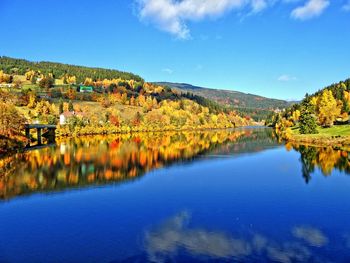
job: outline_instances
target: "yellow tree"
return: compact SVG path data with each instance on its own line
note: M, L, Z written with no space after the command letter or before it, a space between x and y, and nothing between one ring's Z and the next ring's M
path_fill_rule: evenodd
M350 93L344 90L343 93L343 101L342 99L343 105L343 109L344 113L348 113L350 109Z
M148 96L146 99L146 106L145 107L149 110L151 110L153 106L153 101L151 96Z
M30 80L30 81L36 76L36 72L34 70L30 70L25 73L26 80Z
M131 106L135 106L135 99L133 95L130 99L130 104Z
M51 104L47 101L41 101L37 103L35 110L39 117L41 115L46 115L54 113L54 109L53 109Z
M67 84L75 84L76 82L76 76L67 76L66 79Z
M27 107L33 109L36 107L36 95L34 93L30 93L29 96L28 100L28 104Z
M68 112L69 110L69 104L66 102L64 102L63 105L63 110L64 112Z
M5 74L1 69L0 74L0 83L4 82L5 83L10 83L12 79L11 75L7 74Z
M110 86L111 82L110 80L106 79L105 78L102 82L102 85L106 88Z
M89 86L93 85L93 81L92 78L85 78L84 85Z
M116 102L121 102L121 95L118 91L114 96L115 96Z
M153 98L152 103L153 105L152 106L153 108L157 108L158 104L157 99L155 98Z
M319 99L318 106L318 118L320 125L324 127L328 127L332 126L337 116L339 116L341 111L341 107L338 105L336 100L333 95L331 90L324 90Z
M125 105L127 104L127 93L123 93L121 97L121 103Z
M3 136L8 137L16 135L21 135L21 131L23 130L24 122L25 124L26 120L17 110L15 106L10 103L2 102L0 100L0 137Z
M146 101L145 96L141 94L141 96L140 94L138 98L139 106L143 107L145 105Z
M299 121L300 115L301 114L299 110L295 110L294 112L293 110L292 117L293 121L295 122Z
M67 94L67 96L70 100L74 100L76 97L77 93L75 89L73 88L69 88L69 91L68 89L66 96Z

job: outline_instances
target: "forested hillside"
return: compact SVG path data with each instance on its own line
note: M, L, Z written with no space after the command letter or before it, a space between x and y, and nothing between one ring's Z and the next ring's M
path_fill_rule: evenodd
M248 115L257 120L261 120L266 119L269 114L273 111L277 109L283 109L291 105L293 103L283 100L273 99L251 94L248 94L241 92L229 90L224 90L205 88L182 83L156 82L157 84L170 87L175 89L181 92L189 92L206 98L214 101L225 107L231 107L242 113L244 115Z
M350 108L350 79L348 79L331 85L324 88L311 95L306 94L305 98L301 102L290 107L281 113L273 115L271 119L268 120L268 124L274 126L278 132L287 138L292 136L293 132L303 134L316 134L320 133L328 136L332 135L332 131L345 131L348 127ZM327 129L335 125L343 128L341 129L335 129L331 130ZM333 134L338 136L340 134ZM342 134L345 135L350 135L350 134Z
M29 123L57 124L57 136L73 136L95 134L123 133L145 131L188 130L222 128L229 128L251 124L250 119L237 113L234 109L226 108L206 98L190 93L181 93L168 87L145 82L142 78L131 73L126 73L115 70L91 68L48 62L30 62L25 60L2 57L0 62L0 153L6 149L15 148L19 142L26 143L23 133L23 124Z
M111 69L107 69L90 67L80 66L59 63L49 62L33 62L26 60L22 59L18 59L2 56L0 59L0 70L3 70L4 73L9 74L25 75L29 70L42 73L44 75L50 75L57 79L62 79L67 78L71 76L75 76L77 83L82 83L86 78L90 78L94 80L101 79L118 79L133 80L143 82L143 80L141 77L134 74Z

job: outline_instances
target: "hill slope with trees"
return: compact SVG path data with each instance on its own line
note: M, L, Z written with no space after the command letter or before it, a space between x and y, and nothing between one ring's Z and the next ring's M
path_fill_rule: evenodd
M134 74L115 70L83 67L50 62L32 62L21 59L14 59L6 57L0 57L0 109L4 109L0 115L0 153L16 147L16 141L23 145L27 143L23 135L23 124L29 123L57 124L57 136L72 136L98 134L125 133L131 132L148 131L188 130L222 128L229 128L251 124L250 119L239 114L233 109L226 108L206 98L190 93L182 93L164 86L146 82L140 77ZM31 138L35 140L35 133ZM13 123L13 127L8 125Z
M212 100L225 107L229 108L233 108L240 112L244 115L249 115L254 119L258 121L266 119L268 115L272 112L277 109L283 109L289 106L294 103L283 100L273 99L260 96L252 94L249 94L237 91L229 90L213 89L195 86L189 84L181 83L159 82L155 82L156 84L170 87L184 93L189 92L202 97Z
M350 136L349 129L350 99L350 79L346 79L346 80L335 83L322 89L311 95L307 94L303 100L299 103L287 108L284 112L273 115L267 122L268 125L275 127L276 131L285 138L289 140L297 140L306 142L310 141L317 142L327 141L332 144L332 138L346 137Z
M90 78L94 80L101 79L116 79L133 80L143 82L143 79L139 76L131 73L110 69L80 66L60 63L42 61L40 62L34 62L23 59L12 58L4 56L0 56L0 70L7 74L12 75L14 74L19 75L24 75L30 71L39 72L44 75L50 75L56 79L66 79L66 80L70 77L74 76L77 83L82 83L86 78Z

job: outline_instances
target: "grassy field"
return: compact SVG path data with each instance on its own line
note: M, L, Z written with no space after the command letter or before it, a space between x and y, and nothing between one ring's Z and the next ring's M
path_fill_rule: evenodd
M124 120L129 121L133 119L138 111L143 113L143 108L141 107L135 106L125 105L118 103L112 106L107 109L103 107L102 107L101 103L97 102L81 101L73 101L73 105L78 107L82 109L87 109L89 115L93 115L100 116L108 111L116 111L122 120ZM58 101L57 103L57 109L58 107Z
M329 128L318 128L319 134L325 136L350 136L350 125L339 125Z
M292 129L294 135L298 135L308 137L312 136L313 137L337 137L341 136L342 137L346 136L350 136L350 125L336 125L329 128L325 128L319 127L317 128L318 132L318 134L305 134L301 135L299 132L298 126Z
M299 128L297 127L292 128L292 134L287 140L294 143L298 143L317 146L322 146L345 147L350 147L350 125L338 125L328 128L318 127L318 134L299 134Z

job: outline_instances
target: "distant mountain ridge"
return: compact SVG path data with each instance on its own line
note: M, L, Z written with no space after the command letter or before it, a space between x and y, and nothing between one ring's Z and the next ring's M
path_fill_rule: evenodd
M155 84L167 86L180 92L184 93L189 92L195 95L201 96L211 100L213 100L222 105L235 108L240 112L245 113L249 115L255 119L264 119L272 112L279 109L283 109L288 107L295 102L291 102L284 100L274 99L252 94L231 90L214 89L203 87L196 86L189 84L183 83L161 82L155 82Z

